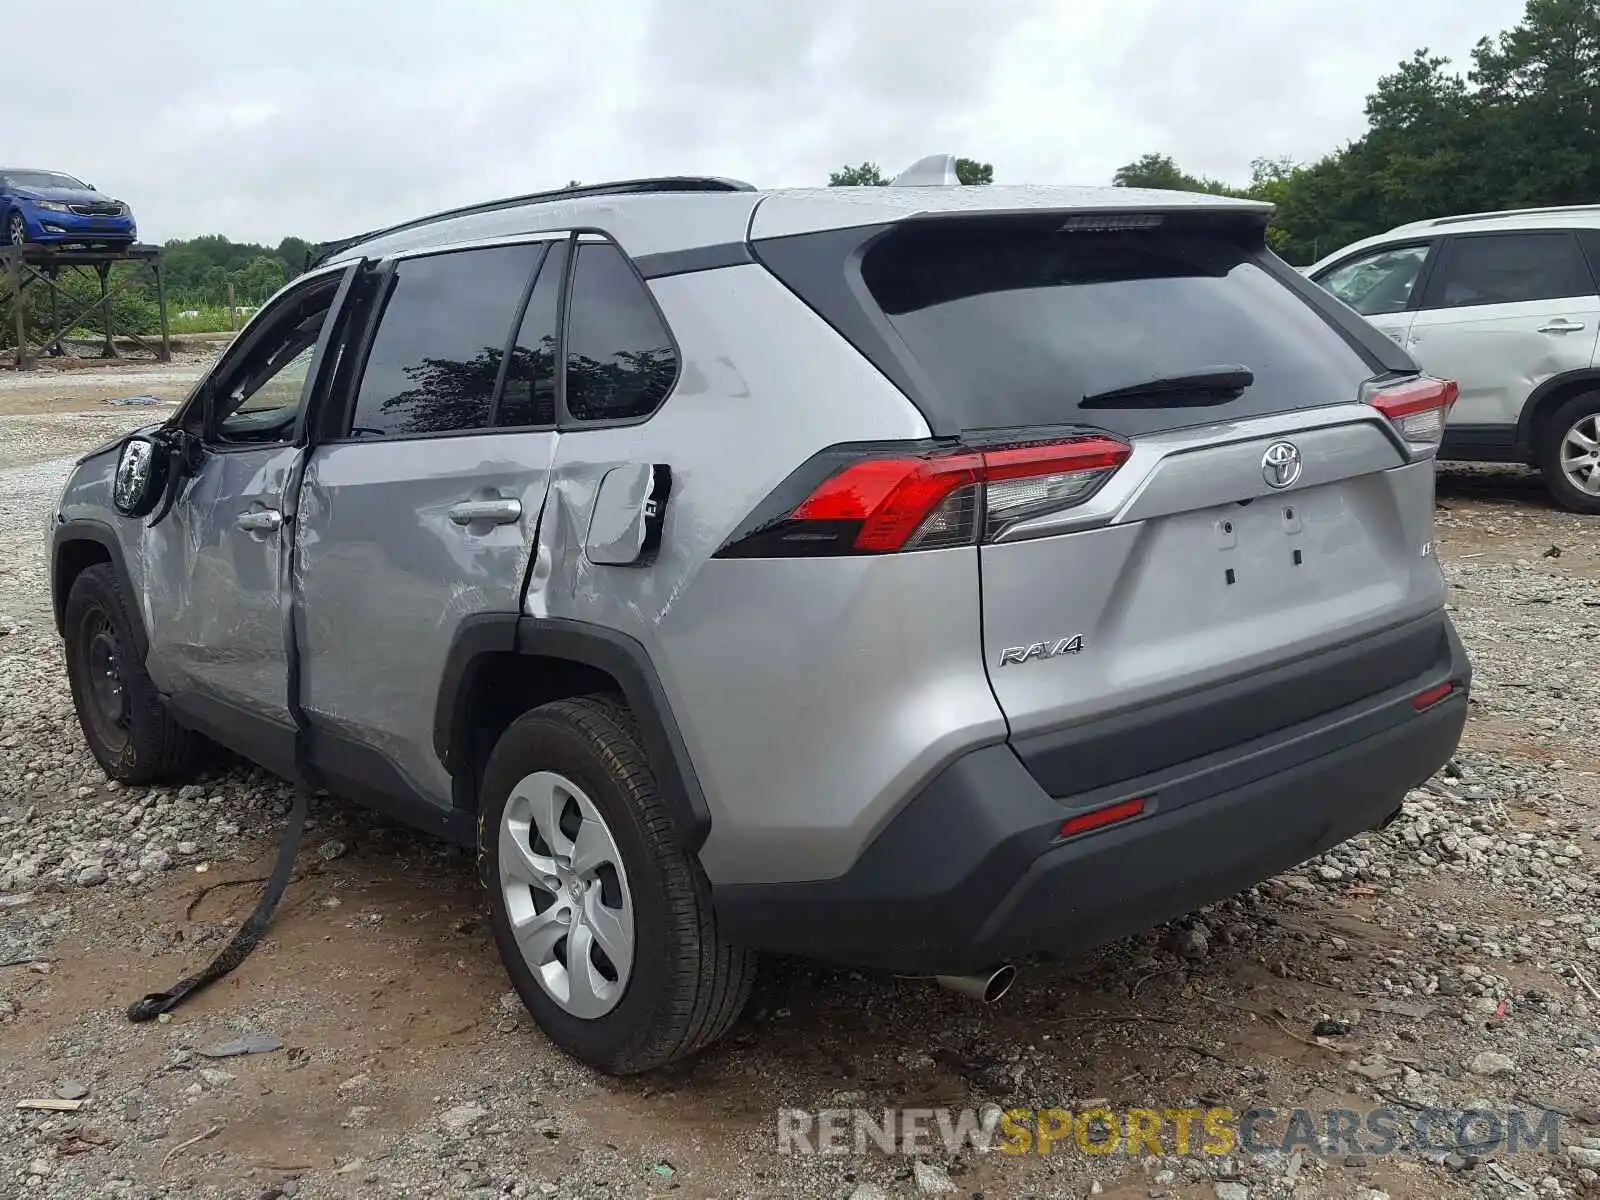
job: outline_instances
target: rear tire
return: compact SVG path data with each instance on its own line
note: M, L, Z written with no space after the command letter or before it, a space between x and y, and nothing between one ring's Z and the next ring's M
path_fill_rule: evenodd
M517 718L501 736L486 767L479 821L480 860L489 893L493 937L514 987L540 1028L562 1050L602 1072L619 1075L644 1072L693 1054L724 1034L742 1011L754 977L755 955L725 942L715 924L708 882L657 791L657 784L626 707L611 698L593 696L547 703ZM552 795L555 831L548 842L538 834L540 798ZM583 881L580 865L615 858L613 873ZM605 903L611 913L605 929L590 919L591 905ZM613 963L605 955L607 944L627 944L627 961ZM586 949L581 962L572 957L574 941L588 948L591 940L601 948L598 960ZM606 970L586 983L573 978L593 961ZM543 883L526 884L530 864Z
M1559 506L1575 512L1600 515L1600 392L1591 392L1573 398L1556 410L1543 425L1538 452L1538 463L1547 489Z
M87 745L109 778L128 784L142 784L184 776L196 765L203 742L173 720L148 674L139 651L131 605L110 565L98 564L86 568L75 580L68 596L64 616L66 666L72 697Z

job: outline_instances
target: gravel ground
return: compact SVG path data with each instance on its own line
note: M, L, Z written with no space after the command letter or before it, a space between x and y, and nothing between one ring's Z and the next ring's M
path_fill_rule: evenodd
M1007 1000L985 1010L921 983L774 961L734 1035L693 1063L643 1079L608 1081L552 1052L519 1010L489 949L471 864L457 852L335 800L319 801L292 886L266 941L238 972L160 1025L129 1025L122 1009L208 959L254 902L257 882L269 865L289 797L280 781L223 761L183 788L136 789L107 784L82 746L61 670L38 541L71 455L149 417L152 409L7 417L0 395L0 956L0 1195L72 1200L89 1197L808 1197L862 1200L929 1194L998 1197L1487 1197L1599 1195L1600 959L1600 524L1553 512L1521 472L1445 469L1438 537L1459 626L1477 668L1472 720L1458 759L1407 800L1401 820L1229 901L1078 961L1028 965ZM1562 1153L1474 1156L1407 1147L1389 1156L1318 1152L1174 1156L973 1154L794 1156L776 1153L777 1109L976 1106L1207 1107L1550 1107L1561 1111ZM263 1033L276 1048L242 1057L207 1058L220 1042ZM11 1110L18 1100L81 1096L76 1111Z

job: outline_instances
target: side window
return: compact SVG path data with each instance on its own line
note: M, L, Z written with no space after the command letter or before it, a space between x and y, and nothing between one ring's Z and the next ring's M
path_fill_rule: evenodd
M494 390L516 312L542 246L533 244L444 253L400 261L358 387L349 435L359 437L409 436L474 430L488 427Z
M1600 228L1592 228L1580 231L1578 235L1587 255L1592 273L1596 278L1600 278Z
M1365 317L1402 312L1409 306L1416 282L1429 252L1428 245L1409 245L1378 250L1338 266L1320 276L1315 282Z
M568 320L566 370L566 406L571 416L578 421L610 421L643 418L661 404L672 387L677 373L677 359L672 340L642 282L618 248L608 243L585 243L578 245Z
M560 295L567 259L567 247L565 242L555 245L546 256L531 294L512 350L495 422L498 427L550 426L556 421L556 368L558 352Z
M336 273L308 285L303 289L287 296L261 317L263 334L250 334L251 341L237 361L224 363L212 383L212 437L223 444L263 444L289 441L293 436L317 342L342 277Z
M1595 294L1595 283L1575 237L1565 231L1471 236L1452 239L1440 264L1432 276L1424 300L1425 308L1447 308L1524 302Z

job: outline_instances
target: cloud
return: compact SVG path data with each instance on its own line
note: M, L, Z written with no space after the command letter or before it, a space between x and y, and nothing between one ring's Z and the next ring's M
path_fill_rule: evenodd
M268 9L159 0L76 0L72 87L62 86L60 56L15 55L8 58L7 94L41 101L8 108L8 158L18 165L52 167L85 176L134 205L147 239L215 232L273 243L286 234L331 238L456 204L563 184L660 173L730 174L764 185L820 183L840 164L874 160L891 172L926 154L944 150L992 161L1002 181L1106 183L1115 167L1151 149L1172 154L1188 170L1242 181L1260 154L1312 159L1362 131L1362 101L1379 75L1422 44L1462 58L1472 42L1517 20L1520 0L1347 0L1339 5L1229 0L593 0L585 6L529 6L502 0L459 0L446 8L423 0L284 0ZM125 31L149 31L130 53Z

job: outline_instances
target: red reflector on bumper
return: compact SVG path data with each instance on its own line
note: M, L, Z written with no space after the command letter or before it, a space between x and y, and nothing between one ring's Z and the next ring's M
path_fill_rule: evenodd
M1063 822L1059 832L1059 837L1068 837L1138 816L1143 813L1147 799L1141 797L1117 803L1077 815Z
M1455 690L1453 682L1446 682L1416 695L1411 702L1415 710L1420 711L1428 708L1450 696Z

